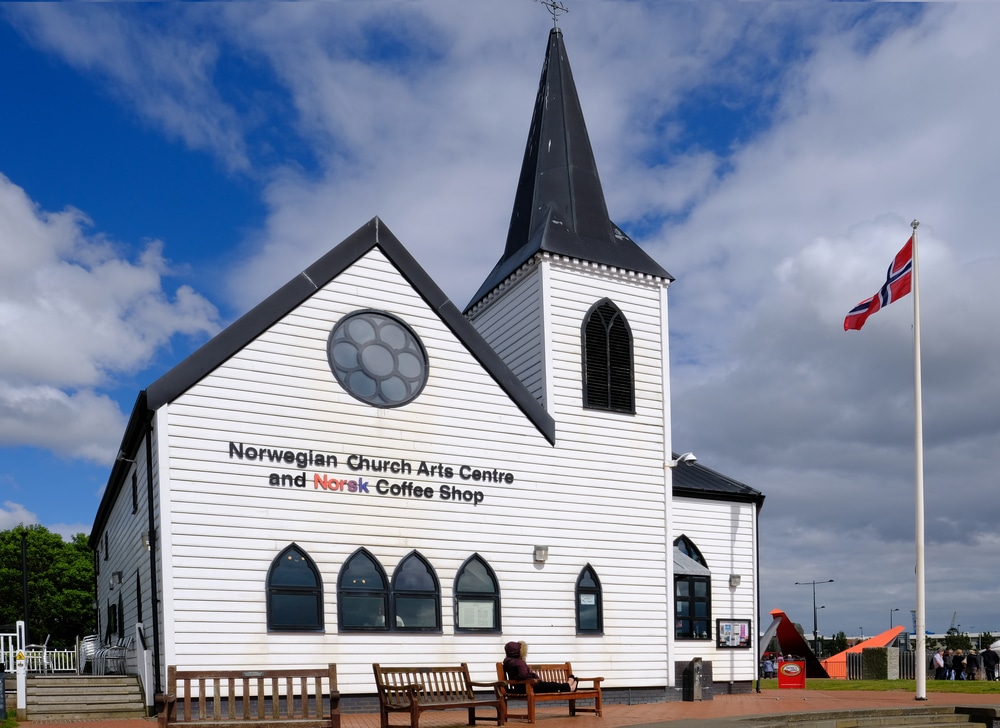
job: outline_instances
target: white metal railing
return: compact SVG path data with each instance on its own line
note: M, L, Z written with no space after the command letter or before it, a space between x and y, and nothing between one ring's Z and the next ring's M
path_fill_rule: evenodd
M0 633L0 657L3 663L3 669L7 672L13 673L15 670L15 662L18 649L18 637L17 633Z
M27 672L42 672L46 671L63 672L77 672L77 650L46 650L24 650L25 664ZM23 622L18 622L18 632L12 633L0 633L0 659L2 659L2 669L8 673L14 673L16 669L16 655L22 649L23 637Z
M25 664L27 672L76 672L76 650L25 650Z

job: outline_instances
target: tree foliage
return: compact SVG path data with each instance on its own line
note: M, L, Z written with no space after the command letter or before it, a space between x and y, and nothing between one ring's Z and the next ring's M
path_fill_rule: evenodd
M69 541L39 525L21 526L0 533L0 623L4 631L13 631L16 622L24 619L24 599L22 559L22 538L26 548L28 612L28 640L39 644L50 634L49 646L55 648L73 648L77 636L96 632L95 599L95 583L92 552L83 533L77 534Z
M967 633L961 632L956 627L952 627L946 632L945 643L945 647L949 649L961 649L966 652L974 646Z
M848 642L845 632L839 631L831 638L827 644L828 651L830 655L838 654L848 648Z

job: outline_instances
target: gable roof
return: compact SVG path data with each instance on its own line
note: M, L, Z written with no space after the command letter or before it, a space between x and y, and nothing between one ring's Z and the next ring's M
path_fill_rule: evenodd
M378 248L537 429L551 444L555 443L555 421L379 218L375 217L307 268L159 378L139 394L120 444L120 457L114 464L96 517L91 539L103 526L127 474L129 461L121 458L133 458L145 434L153 412L176 399L373 249Z
M149 386L146 392L146 407L155 410L175 399L330 282L374 248L378 247L393 265L550 443L555 442L555 424L552 418L385 225L376 216L314 263Z
M610 220L588 133L560 29L553 28L550 34L503 255L470 302L468 310L538 252L548 252L672 280L672 276Z
M672 491L674 496L684 496L703 499L713 499L756 503L758 509L762 507L765 496L753 488L704 466L699 461L692 464L682 464L673 468L673 482ZM677 459L677 454L673 453L673 458Z

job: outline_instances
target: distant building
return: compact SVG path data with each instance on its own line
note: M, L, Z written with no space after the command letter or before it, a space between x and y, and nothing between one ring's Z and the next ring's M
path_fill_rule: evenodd
M703 658L707 678L747 690L757 673L759 491L702 466L679 464L671 446L667 295L673 277L610 220L561 34L551 31L505 250L463 315L380 220L372 220L139 394L92 530L102 631L109 640L143 623L159 691L169 664L184 668L253 669L338 663L339 689L347 697L374 693L371 664L469 664L477 679L489 678L507 640L525 639L535 661L571 660L580 673L605 675L610 700L628 690L631 700L674 700L691 659Z

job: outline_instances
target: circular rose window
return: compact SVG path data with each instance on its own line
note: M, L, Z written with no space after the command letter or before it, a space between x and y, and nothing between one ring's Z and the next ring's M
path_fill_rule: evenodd
M417 335L402 321L387 314L371 311L360 311L344 317L332 330L328 343L328 356L332 371L339 383L354 397L373 406L387 408L402 406L416 398L427 381L428 373L427 355Z

